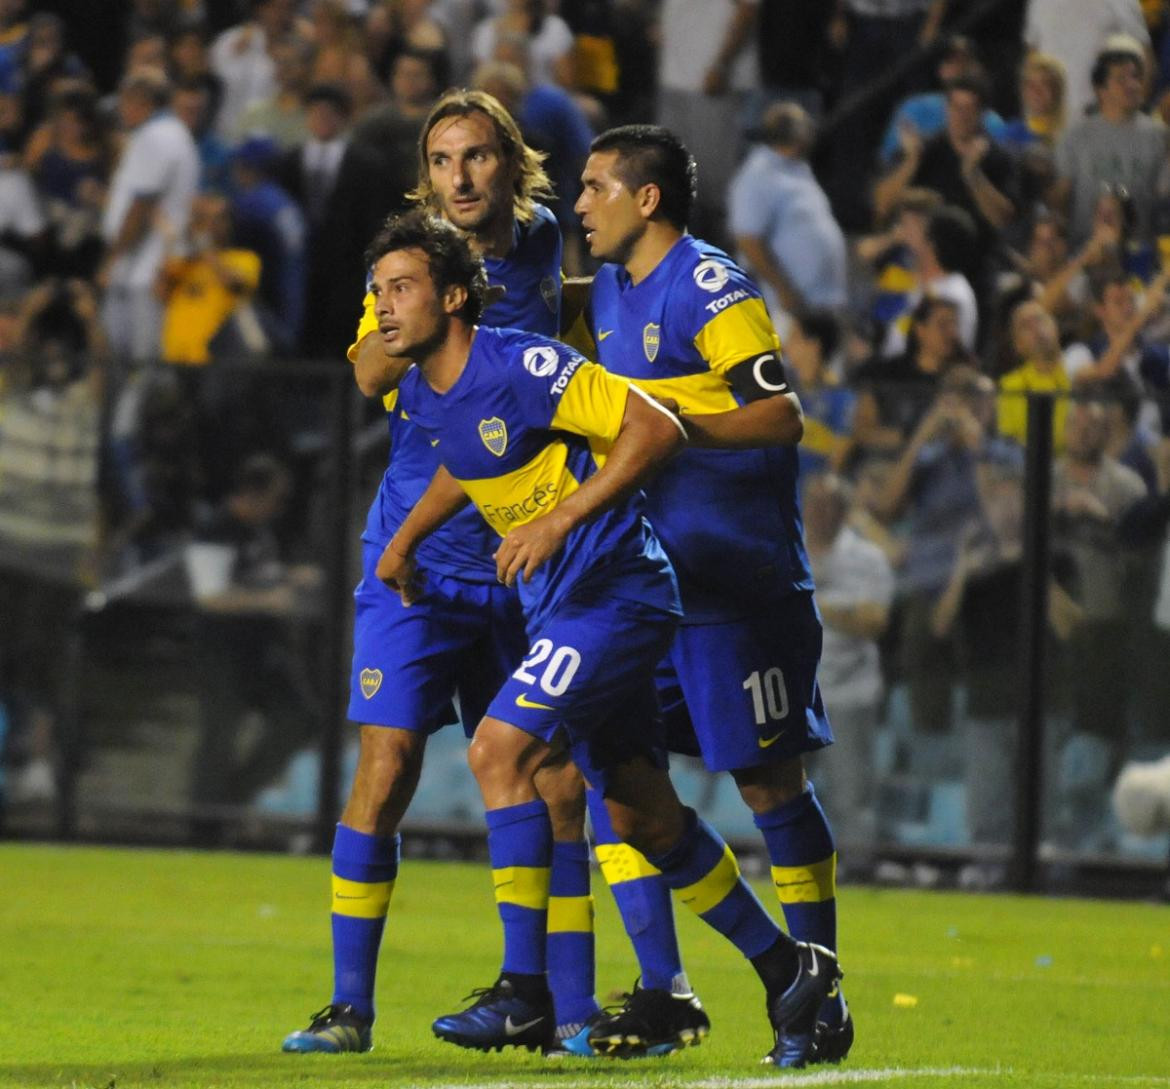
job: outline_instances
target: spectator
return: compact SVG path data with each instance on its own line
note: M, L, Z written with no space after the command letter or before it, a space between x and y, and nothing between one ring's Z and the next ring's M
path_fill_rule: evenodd
M840 97L844 102L859 96L836 133L833 145L830 191L839 220L848 231L863 231L885 218L882 210L871 215L867 200L876 150L895 103L918 83L921 74L913 70L896 82L888 82L888 73L900 67L916 48L929 47L937 36L948 4L946 0L839 0L830 30L831 41L843 52ZM874 83L884 79L882 92L868 95Z
M452 12L448 11L446 18L440 20L433 0L378 0L370 6L365 25L366 49L376 76L384 83L388 82L395 60L400 52L409 49L432 54L445 60L437 80L441 91L452 76L460 83L469 76L472 65L470 54L472 19L461 20L456 33L450 25ZM470 8L468 4L457 4L446 7Z
M859 239L855 246L855 253L859 261L874 268L871 315L878 334L874 339L880 341L891 324L908 315L913 305L911 299L918 286L918 255L924 251L926 244L926 231L931 214L942 205L941 196L930 189L907 188L890 214L890 224L886 229Z
M834 217L828 199L812 172L807 159L815 139L815 126L809 114L798 104L781 102L766 109L758 136L760 141L731 180L728 201L729 227L747 267L761 285L774 317L810 307L842 310L847 300L847 250L844 236Z
M927 296L919 301L912 314L905 353L889 359L876 359L858 369L851 384L859 391L853 431L854 442L865 453L895 456L915 430L935 397L940 380L952 366L970 359L963 351L959 335L958 309L952 301L940 296Z
M188 128L167 112L172 90L164 74L156 69L140 69L127 74L119 89L119 112L130 137L112 179L102 229L109 248L98 279L107 287L102 316L113 354L138 362L158 358L163 310L153 289L169 242L184 233L199 177L198 153Z
M224 325L257 290L260 279L260 259L254 252L230 247L231 221L228 202L222 196L206 195L195 199L187 241L187 256L168 259L161 272L159 288L166 305L162 335L162 357L165 363L203 366L211 360L211 344Z
M389 100L370 111L354 126L352 133L353 142L383 156L386 162L385 186L388 192L400 194L395 204L405 203L405 194L413 188L418 177L417 148L421 126L436 98L440 87L438 76L439 59L435 53L407 48L398 53L391 68Z
M1123 273L1114 273L1096 281L1094 313L1099 324L1099 331L1086 345L1088 351L1076 354L1071 374L1075 386L1092 385L1105 391L1122 392L1131 386L1162 403L1161 418L1152 401L1143 421L1152 432L1170 435L1167 419L1170 409L1164 399L1170 388L1170 348L1163 342L1148 338L1143 331L1148 323L1164 307L1168 273L1161 273L1149 286L1139 306L1132 281Z
M801 310L793 314L785 340L785 362L790 365L788 376L800 400L804 416L804 430L798 450L802 478L826 469L839 470L845 463L852 449L853 414L856 398L855 392L837 380L831 366L841 335L839 322L832 312L825 310Z
M277 347L288 351L298 343L304 317L306 282L306 226L300 207L273 178L281 151L275 141L254 137L244 142L233 154L232 165L233 190L232 209L237 246L258 253L261 263L259 298L272 317Z
M941 132L946 126L946 97L941 89L911 95L898 105L886 129L879 151L879 157L882 168L887 168L895 159L901 144L900 133L904 126L911 126L924 141ZM962 35L950 35L942 41L937 57L936 66L937 86L943 88L956 79L986 79L985 73L974 46L970 39ZM982 115L982 124L985 130L999 137L1004 123L996 112L986 107Z
M1143 100L1143 61L1128 50L1110 50L1100 53L1092 69L1092 83L1097 95L1098 112L1071 125L1058 146L1056 155L1057 179L1050 196L1053 205L1068 215L1073 243L1080 246L1090 236L1095 205L1103 183L1123 185L1134 202L1137 241L1150 243L1153 239L1153 213L1168 149L1165 126L1139 111Z
M556 84L568 88L575 87L572 61L573 39L572 31L561 17L550 10L547 0L503 0L500 13L483 18L475 27L471 42L471 57L476 64L499 58L496 49L497 43L502 35L517 35L529 42L530 76L534 84Z
M223 591L199 599L197 642L201 735L192 770L192 799L196 806L244 804L282 772L290 757L311 738L320 714L318 695L306 683L308 652L302 627L294 624L307 590L319 583L317 568L286 566L275 528L291 497L292 475L285 465L268 454L255 454L240 465L232 489L219 508L196 530L196 540L228 549L232 555L229 584ZM203 813L194 830L200 842L216 842L220 823ZM260 714L262 729L248 741L240 728L243 717L249 710Z
M30 176L13 156L0 156L0 278L10 287L23 287L31 281L34 270L45 258L48 224Z
M1025 41L1031 50L1053 56L1063 63L1067 80L1067 99L1070 122L1076 124L1095 103L1091 74L1095 58L1110 34L1124 34L1132 36L1139 51L1148 51L1150 39L1139 0L1029 0L1024 33Z
M657 122L676 134L700 165L697 180L697 196L691 223L693 233L727 248L727 235L724 226L727 190L742 150L739 121L746 95L758 85L758 69L752 32L758 0L714 0L697 4L689 0L665 0L659 11L660 45L658 71Z
M273 140L283 149L288 149L304 142L308 135L304 97L311 85L310 74L314 48L312 44L296 35L288 35L271 43L270 50L276 73L276 88L274 94L268 98L255 101L238 115L233 136L237 143L255 135Z
M215 124L217 134L229 141L238 127L238 118L253 102L270 100L277 91L275 64L270 52L270 44L285 38L296 26L294 0L252 0L250 19L220 34L211 47L211 68L224 84L223 100Z
M920 234L911 227L904 234L918 284L907 294L905 314L887 325L881 351L887 357L899 354L905 349L909 316L922 298L928 296L950 300L956 307L960 340L967 351L974 352L979 330L979 314L976 294L972 285L970 265L975 238L975 228L969 216L960 209L943 205L929 214L924 231Z
M84 65L77 56L66 49L64 22L56 15L42 12L34 15L28 25L28 35L23 56L22 70L19 78L24 104L25 124L33 130L45 119L55 87L59 81L88 79L89 75Z
M875 816L874 737L884 686L877 642L887 627L894 589L893 572L883 552L846 524L852 501L849 486L832 472L810 476L804 488L803 506L806 543L816 584L825 637L817 679L833 726L839 751L816 754L812 768L819 798L827 809L837 837L847 844L873 844L877 830Z
M977 257L971 266L980 278L999 242L1000 233L1016 213L1014 172L1010 157L988 134L981 123L987 92L979 81L958 78L946 86L946 124L943 131L924 141L910 126L901 130L902 151L893 168L879 181L875 190L875 209L879 220L886 216L910 184L939 191L945 202L965 211L974 221L977 232Z
M1140 477L1107 454L1107 418L1102 404L1080 400L1071 407L1067 420L1065 455L1053 466L1053 550L1068 566L1068 592L1082 611L1082 620L1069 646L1072 732L1061 754L1062 835L1086 845L1086 839L1099 834L1108 798L1108 787L1117 773L1128 728L1128 707L1138 681L1131 666L1131 645L1128 634L1135 616L1142 615L1143 606L1132 598L1135 553L1124 548L1123 520L1148 493Z
M383 158L349 139L346 129L352 116L352 103L347 91L335 85L324 84L312 88L306 96L308 141L283 155L279 168L286 189L303 207L308 228L306 291L314 306L313 320L302 329L301 345L307 353L330 357L352 336L355 308L362 298L365 284L364 248L401 196L382 185L386 169Z
M998 426L1000 435L1026 446L1028 406L1027 393L1055 394L1053 409L1053 444L1057 453L1063 449L1070 383L1055 321L1039 302L1030 300L1019 304L1011 314L1011 338L1018 365L999 379Z
M49 250L44 269L57 276L89 278L95 273L102 257L101 216L109 173L110 159L108 141L93 91L82 83L59 87L51 102L48 121L32 136L24 156L49 224Z
M183 26L169 37L168 58L170 75L177 86L201 86L206 91L205 126L211 126L218 115L224 92L223 80L212 71L205 28L200 24Z
M49 801L56 795L57 725L63 710L60 671L67 633L76 622L79 596L96 571L99 534L98 454L105 352L93 289L82 281L45 280L26 296L13 330L14 354L2 402L4 427L0 428L0 557L0 698L11 716L14 737L10 747L22 763L8 785L8 799L14 803Z
M350 95L355 116L360 116L382 96L383 92L365 52L355 24L344 0L315 0L310 10L312 18L314 54L309 77L311 84L333 84L343 87Z
M230 152L212 128L211 101L206 83L197 79L176 85L171 106L175 115L188 129L195 143L200 162L200 190L225 191L229 184Z
M994 436L995 388L991 380L967 366L955 366L943 377L936 399L896 461L880 496L877 513L885 520L906 514L907 546L899 587L904 599L900 636L902 672L906 679L916 744L949 735L952 722L952 687L955 668L953 639L936 637L932 625L933 610L954 569L957 545L967 527L981 518L977 469L988 464L1022 471L1022 454L1016 445Z
M995 135L1006 147L1025 147L1035 144L1054 149L1062 134L1066 121L1066 75L1063 63L1057 58L1041 53L1028 54L1021 67L1019 78L1019 98L1022 112L1020 117L1007 120Z

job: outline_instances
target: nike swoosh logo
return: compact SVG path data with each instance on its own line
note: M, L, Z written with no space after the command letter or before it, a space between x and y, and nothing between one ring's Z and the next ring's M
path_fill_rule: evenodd
M438 445L440 440L438 439L433 439L429 441L431 442L430 443L433 447Z
M504 1029L507 1036L512 1037L538 1024L544 1020L543 1016L535 1018L536 1019L518 1025L514 1023L509 1014L505 1020Z
M523 708L553 710L552 706L537 702L531 701L527 698L527 693L522 693L516 697L515 702L516 706Z
M816 951L809 950L812 954L812 963L808 970L808 975L811 977L818 977L820 970L819 961L815 952Z
M602 330L598 332L597 342L599 343L602 342L614 332L614 330Z
M769 739L758 739L758 745L761 749L765 749L769 747L777 741L785 731L782 730Z

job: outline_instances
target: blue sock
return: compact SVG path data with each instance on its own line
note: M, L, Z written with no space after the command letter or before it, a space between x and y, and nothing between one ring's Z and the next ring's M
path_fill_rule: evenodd
M674 892L677 898L736 946L745 957L751 959L765 953L785 937L742 877L735 856L717 833L687 807L685 829L679 841L663 855L650 857L649 861L661 871L663 880Z
M548 984L553 998L557 1027L583 1024L599 1010L595 995L594 903L590 891L589 854L587 842L553 842L552 864L549 888L547 939Z
M771 865L773 882L790 934L798 940L814 942L835 951L837 945L835 883L836 861L835 843L828 822L810 783L800 796L763 814L756 814L753 819L763 835Z
M383 837L368 835L338 823L332 853L332 930L334 961L334 1004L351 1004L359 1014L372 1020L375 1014L374 991L377 959L387 913L398 870L401 836Z
M586 794L598 862L613 895L639 963L642 987L649 989L689 990L683 970L674 921L670 890L662 880L660 872L633 848L621 842L615 834L601 792L589 787Z
M552 836L547 807L543 801L535 800L518 805L491 810L486 813L489 855L491 861L496 901L504 933L503 972L543 976L546 970L546 939L550 873L552 857Z

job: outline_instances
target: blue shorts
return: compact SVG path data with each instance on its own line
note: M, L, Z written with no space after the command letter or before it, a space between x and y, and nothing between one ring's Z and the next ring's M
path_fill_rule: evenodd
M426 572L424 597L409 608L373 574L383 547L368 543L363 546L364 576L355 593L354 651L348 717L357 723L395 727L429 733L458 720L451 699L458 692L464 730L470 737L503 680L521 658L527 645L518 595L514 591L496 584L478 583Z
M590 784L604 791L606 768L644 755L657 766L665 767L654 677L655 666L670 645L679 621L676 615L642 603L598 594L591 589L577 597L569 595L541 625L519 667L507 678L486 713L550 743L563 731L575 760Z
M831 744L833 737L816 679L822 641L821 623L811 592L797 592L761 614L725 623L682 626L656 675L669 750L701 757L709 771L724 771L777 763Z

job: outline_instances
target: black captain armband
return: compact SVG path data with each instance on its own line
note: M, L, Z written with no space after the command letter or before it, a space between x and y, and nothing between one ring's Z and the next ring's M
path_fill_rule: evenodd
M779 351L769 351L745 360L731 368L726 374L732 390L744 401L748 403L791 391Z

